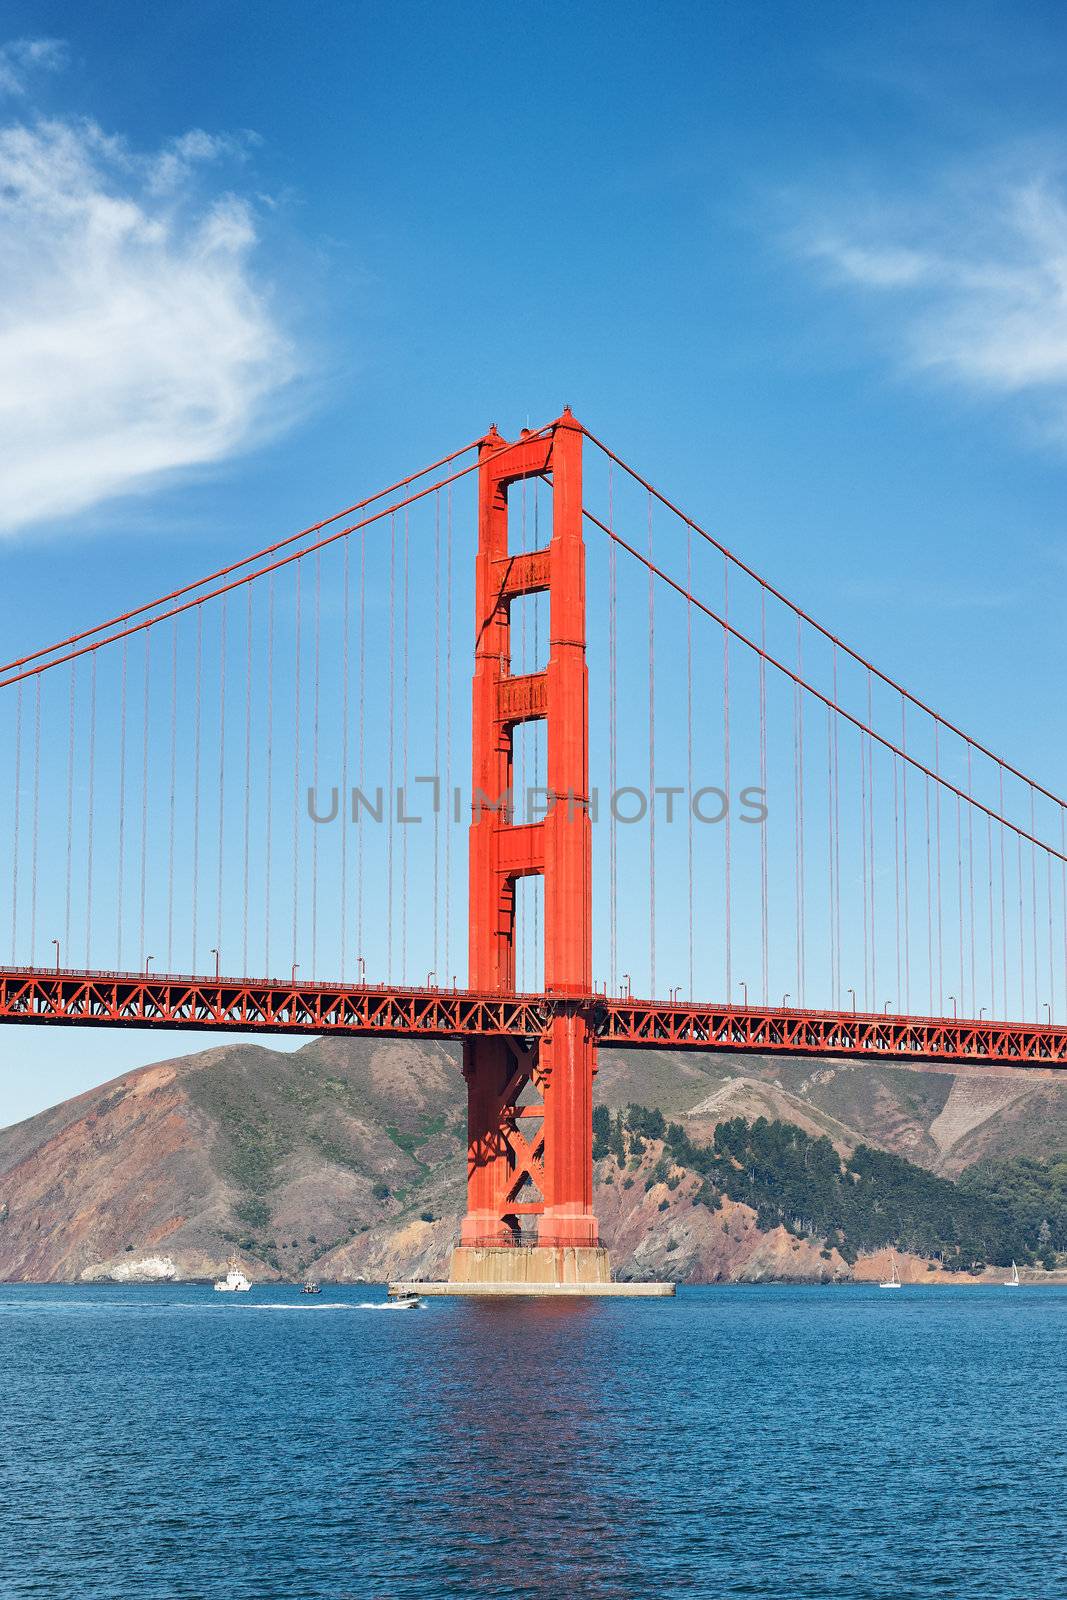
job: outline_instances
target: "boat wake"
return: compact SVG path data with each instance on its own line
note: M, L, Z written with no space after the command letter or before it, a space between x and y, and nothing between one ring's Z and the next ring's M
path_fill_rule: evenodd
M361 1307L350 1302L319 1302L310 1305L302 1303L278 1302L247 1302L242 1305L241 1310L262 1310L300 1312L317 1312L337 1310L351 1311Z

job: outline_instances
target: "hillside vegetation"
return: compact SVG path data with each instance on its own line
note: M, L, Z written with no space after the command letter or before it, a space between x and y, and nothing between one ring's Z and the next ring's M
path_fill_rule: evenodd
M690 1282L871 1277L888 1267L888 1246L902 1253L900 1272L932 1280L986 1263L1048 1266L1067 1245L1067 1074L1024 1070L963 1069L604 1049L598 1071L593 1205L619 1277L671 1277ZM53 1281L214 1276L234 1250L255 1279L432 1277L445 1273L463 1210L466 1154L463 1078L455 1045L338 1037L313 1040L293 1053L231 1042L129 1073L0 1133L0 1279Z
M763 1232L780 1226L794 1236L820 1240L852 1263L860 1253L892 1246L919 1256L936 1257L948 1270L971 1271L1015 1261L1054 1268L1057 1250L1067 1249L1067 1155L1043 1162L1027 1158L979 1163L956 1182L933 1174L896 1155L861 1144L843 1158L828 1138L777 1120L734 1118L718 1123L708 1144L697 1144L679 1123L667 1120L659 1109L633 1105L613 1116L604 1106L594 1112L594 1159L614 1158L620 1168L642 1155L649 1140L662 1143L662 1154L644 1181L649 1188L659 1181L677 1189L685 1175L696 1174L700 1180L692 1201L716 1212L726 1199L752 1209Z

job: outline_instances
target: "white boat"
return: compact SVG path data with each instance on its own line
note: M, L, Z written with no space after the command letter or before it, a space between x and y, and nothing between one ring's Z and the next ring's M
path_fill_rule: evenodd
M406 1294L393 1298L390 1303L394 1309L414 1309L421 1308L422 1302L419 1296L415 1294Z
M891 1252L891 1270L890 1279L880 1282L879 1287L883 1289L899 1289L901 1286L896 1267L895 1252Z
M1013 1258L1012 1265L1012 1277L1004 1282L1004 1287L1016 1287L1020 1286L1020 1279L1016 1263Z
M216 1292L248 1292L252 1286L250 1281L239 1268L236 1257L232 1257L230 1262L225 1279L215 1281L213 1287Z

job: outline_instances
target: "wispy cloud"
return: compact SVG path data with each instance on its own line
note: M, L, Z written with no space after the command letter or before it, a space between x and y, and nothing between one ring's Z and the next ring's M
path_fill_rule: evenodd
M257 221L251 202L219 185L219 164L240 158L247 144L192 130L158 151L139 154L92 122L36 120L0 126L0 467L0 533L79 512L107 498L147 487L165 472L219 461L255 441L271 423L279 394L295 375L295 356L257 269ZM0 76L46 58L25 41L0 53Z
M978 394L1029 396L1042 400L1046 426L1067 441L1067 188L1060 173L1045 171L1021 175L998 167L946 185L921 199L856 207L849 219L805 227L800 234L801 249L843 282L892 303L893 346L910 368L957 383Z
M66 63L66 48L62 41L51 39L19 39L0 46L0 96L20 97L26 94L35 72L60 70Z

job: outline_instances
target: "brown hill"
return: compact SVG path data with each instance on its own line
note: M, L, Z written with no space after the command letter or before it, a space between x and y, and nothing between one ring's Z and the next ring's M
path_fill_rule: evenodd
M284 1054L257 1046L227 1045L134 1071L0 1133L0 1278L57 1281L98 1277L209 1276L236 1250L254 1277L316 1275L342 1280L428 1275L444 1271L462 1208L464 1177L463 1084L454 1047L328 1038ZM698 1143L725 1118L767 1116L828 1136L843 1153L866 1141L951 1177L983 1155L1051 1154L1067 1148L1067 1077L1040 1070L929 1068L677 1053L604 1051L595 1089L600 1104L657 1106L680 1121ZM623 1177L608 1160L597 1164L597 1211L618 1272L635 1276L668 1275L689 1279L829 1276L844 1266L836 1257L778 1231L759 1233L753 1214L741 1205L716 1213L692 1204L691 1185L646 1184L657 1156L651 1145L639 1168Z

